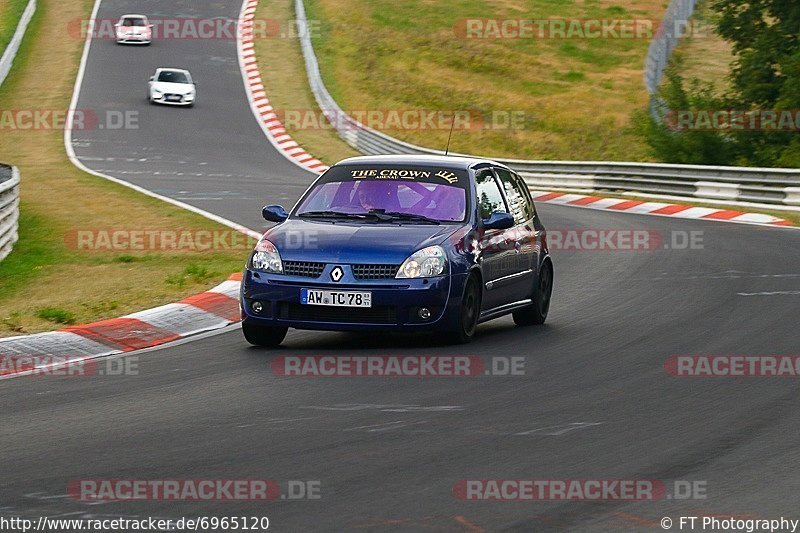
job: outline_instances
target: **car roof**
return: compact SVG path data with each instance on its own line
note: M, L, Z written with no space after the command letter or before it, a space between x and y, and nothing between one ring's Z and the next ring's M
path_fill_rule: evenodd
M121 19L128 18L140 18L144 19L148 18L144 15L136 14L125 14L120 17Z
M348 158L337 163L336 166L341 165L399 164L414 165L426 165L465 170L483 164L505 167L506 166L492 160L477 157L465 156L458 156L403 154L396 155L382 155L360 156Z

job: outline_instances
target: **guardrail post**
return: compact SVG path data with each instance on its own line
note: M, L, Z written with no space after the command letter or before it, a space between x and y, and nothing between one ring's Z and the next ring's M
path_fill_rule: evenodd
M784 204L794 206L800 206L800 187L789 187L784 189L786 196L783 202Z
M740 185L736 184L704 181L699 181L695 183L696 189L694 196L700 198L712 199L729 200L735 201L739 198L740 192Z
M4 165L0 165L0 262L10 254L13 246L18 241L19 197L19 190L20 176L17 168Z

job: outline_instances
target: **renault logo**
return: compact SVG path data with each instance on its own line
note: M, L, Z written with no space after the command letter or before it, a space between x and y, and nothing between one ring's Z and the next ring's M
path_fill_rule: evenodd
M343 277L344 276L344 272L342 268L339 266L335 266L332 270L330 274L331 279L335 282L339 282Z

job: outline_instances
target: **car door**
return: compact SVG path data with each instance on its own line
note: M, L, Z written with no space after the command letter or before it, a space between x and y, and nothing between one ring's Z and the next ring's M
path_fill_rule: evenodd
M535 213L530 195L523 181L509 169L495 166L494 171L500 183L509 211L514 218L515 226L504 233L505 241L510 254L506 257L505 274L500 291L505 304L523 301L531 296L537 268L538 247L536 245L536 229L534 223Z
M480 223L477 256L483 275L484 288L481 309L485 311L495 308L505 303L505 297L502 293L503 278L508 274L508 258L514 253L513 249L509 251L505 234L506 230L486 229ZM491 169L486 168L476 171L476 198L475 203L478 213L478 218L482 221L488 218L494 212L508 212L508 208L501 190L500 185Z
M534 269L538 276L538 269L541 265L544 257L548 254L545 238L546 231L540 217L538 216L533 198L527 185L521 176L512 170L512 177L514 182L518 184L518 188L524 195L526 202L528 222L526 222L526 228L532 228L532 231L526 233L527 238L524 242L522 252L529 255Z

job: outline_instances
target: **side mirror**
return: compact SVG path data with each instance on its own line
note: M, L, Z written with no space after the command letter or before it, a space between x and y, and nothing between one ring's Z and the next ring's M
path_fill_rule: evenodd
M150 76L149 80L152 81L154 81L155 77L156 76Z
M495 211L488 218L483 220L483 222L485 229L508 229L513 227L515 223L512 215L508 213Z
M262 210L262 215L265 220L279 223L285 221L289 215L283 207L279 205L267 205Z

